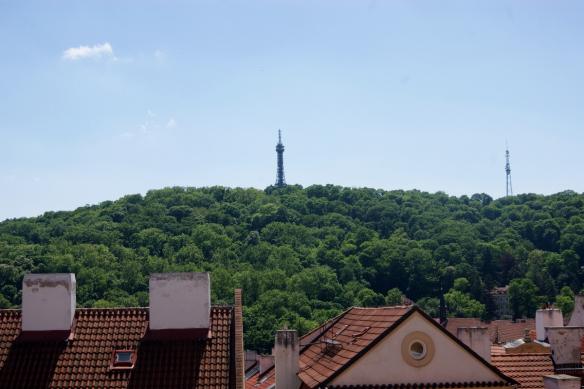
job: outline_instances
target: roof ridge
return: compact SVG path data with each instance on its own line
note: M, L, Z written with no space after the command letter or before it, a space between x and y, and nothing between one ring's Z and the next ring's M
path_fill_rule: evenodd
M349 310L354 309L374 310L383 309L387 309L408 308L412 307L412 305L391 305L393 306L389 306L369 307L365 307L353 306L349 308Z

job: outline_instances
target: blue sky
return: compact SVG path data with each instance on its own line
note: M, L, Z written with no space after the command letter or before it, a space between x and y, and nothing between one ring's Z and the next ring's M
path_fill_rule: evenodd
M219 185L263 188L275 182L275 146L278 127L283 130L287 182L304 185L333 183L346 186L441 191L454 195L484 192L498 198L505 193L504 158L505 140L510 144L515 192L553 193L568 189L584 192L584 40L584 3L580 1L314 1L102 1L0 1L0 219L37 215L49 210L69 209L165 186L198 186Z

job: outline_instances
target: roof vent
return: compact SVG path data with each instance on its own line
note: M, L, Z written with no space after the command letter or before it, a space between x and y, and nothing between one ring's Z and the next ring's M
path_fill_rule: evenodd
M22 291L22 332L36 332L40 331L51 332L70 332L75 314L76 300L76 281L74 273L55 273L51 274L28 274L24 276Z
M149 285L150 311L149 325L151 330L183 330L199 330L201 336L206 336L210 327L210 280L208 272L198 273L157 273L151 275Z

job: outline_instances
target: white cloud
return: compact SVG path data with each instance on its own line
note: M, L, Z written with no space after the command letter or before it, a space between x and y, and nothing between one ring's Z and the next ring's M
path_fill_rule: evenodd
M73 61L82 59L93 58L109 57L115 59L116 61L116 57L114 56L113 49L110 43L107 42L105 43L92 46L82 46L69 48L63 52L63 59Z
M174 117L169 117L168 120L164 120L156 113L150 109L147 109L144 120L133 129L128 130L118 134L117 137L123 139L128 140L160 139L168 134L173 134L171 130L177 128L178 123Z
M176 127L177 123L175 119L171 117L168 121L166 125L166 129L167 128L171 129Z

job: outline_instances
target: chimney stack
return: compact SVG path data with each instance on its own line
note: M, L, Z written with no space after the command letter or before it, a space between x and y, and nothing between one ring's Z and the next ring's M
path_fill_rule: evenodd
M546 308L544 309L538 309L536 312L536 337L538 341L545 341L547 337L546 332L546 327L560 327L564 325L563 321L563 317L561 311L556 308Z
M581 365L581 340L584 333L584 327L547 327L547 334L550 345L553 360L555 366L560 365Z
M563 374L559 374L555 375L549 375L543 377L544 383L544 389L580 389L580 379L581 378Z
M279 330L276 334L274 355L275 353L275 369L276 387L279 389L299 389L300 385L300 381L297 375L299 368L299 356L300 346L297 332L294 330Z
M149 287L149 327L151 331L170 330L198 330L198 337L206 337L210 326L210 280L208 272L193 273L155 273L150 276Z
M57 331L70 332L75 314L76 302L76 281L74 273L55 273L51 274L27 274L24 276L22 290L22 332L51 331Z
M459 327L457 330L457 338L470 348L487 362L491 363L491 343L487 327Z
M584 326L584 296L580 295L575 296L574 307L568 325L571 326Z

